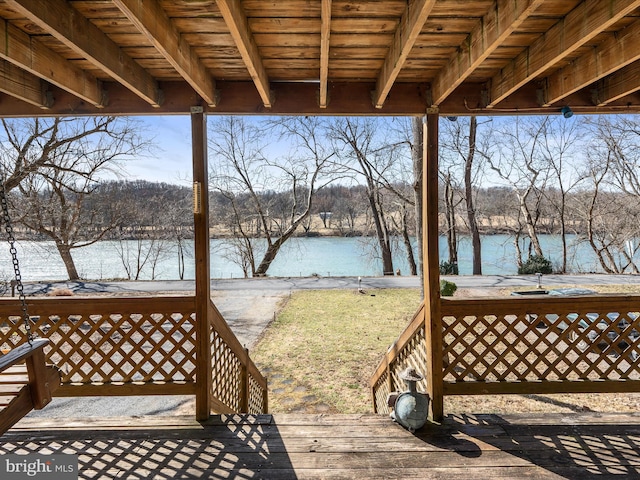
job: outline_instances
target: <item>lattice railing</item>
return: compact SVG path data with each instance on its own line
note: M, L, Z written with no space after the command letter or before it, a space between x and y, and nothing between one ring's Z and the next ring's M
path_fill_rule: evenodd
M379 413L390 413L387 404L387 397L392 392L406 390L405 380L400 379L399 374L408 367L413 367L418 371L425 375L426 357L424 304L422 304L401 336L390 346L371 379L371 386L374 403L374 412ZM418 391L426 391L426 379L418 382Z
M211 394L213 407L220 413L240 412L253 413L266 413L268 408L267 382L249 357L248 352L239 342L213 303L210 303L209 310L211 355L213 375Z
M48 362L56 365L62 373L62 387L55 393L59 396L110 395L127 395L151 393L186 394L194 392L196 366L195 359L196 348L195 331L194 297L85 298L69 297L29 299L28 306L33 323L32 330L36 335L50 339L46 352ZM0 300L0 347L9 348L24 342L26 338L21 318L15 314L20 311L16 300L4 300Z
M536 392L619 391L640 390L640 297L628 296L564 297L455 300L442 299L443 355L446 360L443 375L445 394Z
M174 394L194 394L196 390L197 372L196 354L197 350L195 297L188 297L82 298L76 297L28 298L28 307L32 320L32 330L37 336L49 338L50 342L46 350L47 362L54 364L61 370L63 384L56 392L56 396ZM266 413L268 406L266 381L251 360L214 305L210 302L207 319L210 327L212 389L210 393L213 406L222 413ZM9 349L26 342L26 335L20 312L20 306L16 299L0 299L0 348Z
M472 299L441 299L443 369L424 381L421 390L426 390L426 381L440 382L444 395L459 395L525 393L618 392L640 392L640 296L613 295L609 296L528 298L520 297ZM398 389L403 390L398 374L409 364L424 373L429 349L424 334L425 323L423 305L415 317L384 357L370 380L375 412L387 413L386 398L389 393Z

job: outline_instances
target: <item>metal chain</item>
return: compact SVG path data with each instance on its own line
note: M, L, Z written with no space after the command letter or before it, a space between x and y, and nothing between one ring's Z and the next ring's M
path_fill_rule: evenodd
M3 185L0 189L0 202L2 210L7 240L10 246L10 251L12 258L16 286L21 304L23 320L28 342L32 344L34 338L31 327L31 323L27 307L26 299L23 286L15 242L15 237L9 211L5 186L5 178L4 171L0 169L0 181Z

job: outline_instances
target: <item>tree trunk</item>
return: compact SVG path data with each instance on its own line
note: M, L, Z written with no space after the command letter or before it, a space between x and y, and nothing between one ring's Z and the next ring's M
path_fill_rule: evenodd
M417 267L409 234L408 230L407 217L406 206L404 203L402 206L402 235L407 254L407 259L409 266L411 275L417 275Z
M423 233L422 226L422 217L423 203L422 198L423 186L422 182L423 172L423 154L424 142L423 138L424 134L423 123L423 119L415 116L412 120L412 126L413 148L412 155L414 179L414 193L415 203L416 235L418 251L418 273L419 271L422 298L424 298L424 271L422 259L423 255L422 237Z
M447 240L449 253L448 256L448 261L451 266L458 264L457 235L455 211L454 198L454 190L451 179L450 173L447 173L445 180L445 185L444 200L446 213L447 231Z
M469 151L465 163L465 171L464 175L465 187L465 196L469 228L472 242L473 260L473 275L482 275L481 244L480 236L473 199L472 170L476 145L477 118L472 116L470 120L469 141Z
M520 201L520 209L524 216L527 233L531 241L531 245L536 255L543 257L543 252L540 244L532 217L526 204L526 198L521 196Z
M383 275L394 275L394 272L391 249L391 244L388 230L383 221L383 213L375 197L375 191L374 187L370 185L368 191L368 198L370 205L379 245L381 251L381 255L383 267Z
M560 227L561 233L560 231L562 246L562 264L560 273L564 274L567 273L567 260L568 250L566 234L566 221L564 217L564 203L561 208L561 213L560 215L561 219L560 223Z
M276 257L282 245L287 239L283 237L279 237L275 242L268 244L267 249L259 265L255 271L253 275L258 277L265 276L271 264Z
M306 213L299 217L278 239L273 242L267 236L267 249L258 267L253 274L255 276L265 276L271 264L276 257L281 247L295 232L300 224L309 216L310 209L308 209Z
M63 261L69 277L69 280L75 281L80 279L73 259L71 253L71 247L68 245L56 242L56 246L59 253Z

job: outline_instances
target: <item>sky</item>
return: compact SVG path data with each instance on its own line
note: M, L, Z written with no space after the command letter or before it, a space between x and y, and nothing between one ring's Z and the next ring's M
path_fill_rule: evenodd
M164 182L178 184L190 184L192 176L191 135L190 117L186 115L174 115L170 116L157 116L135 117L137 121L141 122L145 127L147 136L153 140L154 150L146 156L124 163L127 180L146 180L154 182Z

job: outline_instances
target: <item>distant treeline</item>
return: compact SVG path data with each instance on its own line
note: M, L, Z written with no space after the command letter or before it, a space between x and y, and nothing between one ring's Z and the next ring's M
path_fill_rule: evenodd
M103 239L132 239L178 233L184 238L191 238L193 224L191 187L140 180L101 181L84 200L78 223L85 225L86 238L91 237L93 232L101 230L116 217L118 227L110 230ZM374 234L364 185L329 185L316 192L311 215L296 235L301 236L366 236ZM482 234L512 233L517 229L518 203L512 187L496 187L480 188L475 191L478 221ZM234 235L233 208L227 197L219 192L209 192L211 232L213 238ZM535 210L537 232L544 234L559 234L562 228L553 206L560 193L549 188ZM262 191L257 193L269 207L269 217L275 232L282 218L289 214L292 203L293 192ZM567 194L566 228L573 234L585 234L588 227L581 213L584 208L583 201L589 192L581 192ZM46 235L18 224L16 228L18 237L33 240L47 240ZM23 218L25 205L17 192L12 195L12 216L18 219ZM456 206L457 228L460 233L466 233L464 205L459 202ZM242 193L235 196L236 205L251 207L250 194ZM257 222L249 222L245 226L259 237L262 226ZM608 201L615 204L623 194L608 191ZM441 198L442 219L439 232L445 235L444 204ZM414 223L409 222L409 233L415 235ZM388 215L400 214L390 207ZM391 230L395 236L401 233L392 226ZM409 188L409 185L402 185L397 188ZM442 184L439 191L444 192Z

